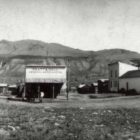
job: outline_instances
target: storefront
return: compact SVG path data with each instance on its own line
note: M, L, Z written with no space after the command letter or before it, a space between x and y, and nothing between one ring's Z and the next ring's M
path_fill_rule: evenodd
M56 98L61 91L63 84L66 84L67 80L67 70L66 66L26 66L25 71L25 95L23 96L31 98L30 97L36 98L39 97L41 92L43 92L45 98Z

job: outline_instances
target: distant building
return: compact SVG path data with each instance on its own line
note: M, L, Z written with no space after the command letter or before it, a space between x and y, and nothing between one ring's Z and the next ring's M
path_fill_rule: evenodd
M0 83L0 94L2 94L2 95L7 93L8 89L8 84L6 83Z
M107 79L99 79L98 82L98 93L108 93L109 89L108 90L109 86L109 80Z
M119 90L123 90L122 89L126 91L126 92L130 90L134 90L133 89L137 91L138 92L140 92L140 70L132 70L134 71L129 71L122 75L119 80Z
M118 61L116 62L111 63L108 65L109 73L109 90L112 92L118 92L119 88L119 77L121 76L125 73L131 70L136 70L139 68L135 66L130 63L130 64Z
M8 92L13 95L17 95L18 94L17 91L18 88L16 84L10 84L12 85L8 85Z

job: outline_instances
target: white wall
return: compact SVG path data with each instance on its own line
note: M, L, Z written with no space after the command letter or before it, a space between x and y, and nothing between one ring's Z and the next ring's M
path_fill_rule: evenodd
M118 92L119 85L118 86L115 84L113 83L118 83L119 84L119 77L123 75L125 73L131 70L138 70L138 67L136 67L132 65L121 62L115 62L117 63L110 64L108 70L109 68L109 80L110 82L109 87L110 91L113 91ZM112 70L112 78L110 74L111 73ZM118 75L115 75L115 71L117 74ZM111 87L111 83L112 81L112 85Z
M120 79L119 82L119 89L124 88L126 91L127 89L127 85L126 87L128 81L128 91L130 89L134 89L138 92L140 92L140 78L127 78L125 79Z
M130 65L131 64L127 64L125 63L119 62L119 77L126 73L127 72L131 70L138 70L138 67Z

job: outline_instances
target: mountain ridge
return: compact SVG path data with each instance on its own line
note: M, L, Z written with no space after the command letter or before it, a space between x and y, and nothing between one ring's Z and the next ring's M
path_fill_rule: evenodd
M72 85L76 85L80 83L91 83L101 78L108 78L108 64L112 62L113 61L129 61L132 59L140 59L140 54L136 52L128 51L130 50L118 49L114 49L95 51L87 51L76 49L71 48L60 44L54 43L45 43L41 41L27 40L16 41L12 41L2 40L0 43L0 82L6 82L13 83L17 82L18 79L23 79L24 81L24 74L25 76L24 70L26 65L67 65L69 59L70 69L70 82Z
M67 46L61 45L63 44L51 43L46 43L41 41L35 40L28 40L12 41L13 42L4 40L0 41L0 46L1 52L0 50L0 55L4 54L7 55L32 55L49 56L79 56L88 55L83 51L78 49L74 49Z

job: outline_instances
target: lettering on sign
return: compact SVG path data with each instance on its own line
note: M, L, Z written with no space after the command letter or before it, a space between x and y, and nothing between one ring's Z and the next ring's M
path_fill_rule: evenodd
M66 67L54 67L56 68L52 67L26 67L26 72L25 76L26 82L32 81L33 82L39 82L43 81L41 82L46 81L46 82L49 81L54 82L59 81L57 82L62 81L60 82L65 81L66 81Z

